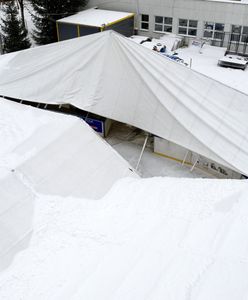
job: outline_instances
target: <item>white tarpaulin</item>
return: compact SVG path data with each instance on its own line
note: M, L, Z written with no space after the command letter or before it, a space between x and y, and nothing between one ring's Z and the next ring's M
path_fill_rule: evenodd
M10 262L12 256L25 244L32 229L34 195L38 192L44 194L63 196L85 197L95 199L103 196L111 187L115 181L126 176L133 177L138 177L131 169L128 163L106 143L83 121L77 118L39 110L23 105L0 99L0 137L1 141L0 156L0 270Z
M241 173L248 175L248 142L247 138L248 128L248 96L176 63L133 42L113 32L108 32L101 33L4 56L0 58L0 95L47 103L70 103L78 107L91 112L139 127L229 167Z
M9 139L9 144L12 145L11 136L15 147L6 147L0 158L1 165L5 167L5 175L11 172L17 172L21 174L32 188L41 193L65 196L86 197L95 199L103 196L117 179L128 176L138 177L128 163L92 129L82 120L78 118L41 110L1 99L0 103L1 111L1 115L8 115L8 119L2 120L1 129L2 140ZM25 128L24 124L28 127L27 132L23 132ZM24 128L23 131L19 133L20 128ZM14 114L9 111L14 111Z

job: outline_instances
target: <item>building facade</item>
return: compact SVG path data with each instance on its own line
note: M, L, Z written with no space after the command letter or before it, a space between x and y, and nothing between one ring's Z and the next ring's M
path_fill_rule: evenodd
M90 0L90 6L99 6L99 8L112 9L126 11L130 11L136 13L136 27L139 34L143 34L149 36L157 37L164 33L169 32L182 35L189 39L192 38L204 38L210 40L218 46L226 46L228 41L242 44L248 42L248 2L243 1L213 0L117 0L113 1L103 0Z

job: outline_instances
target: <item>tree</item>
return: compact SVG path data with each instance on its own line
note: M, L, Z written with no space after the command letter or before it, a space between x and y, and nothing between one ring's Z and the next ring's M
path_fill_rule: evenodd
M23 24L22 20L19 17L18 9L14 0L5 3L3 6L4 17L1 20L2 24L1 27L3 44L4 52L7 53L25 49L30 48L31 44L29 40L27 35L27 31Z
M87 4L88 0L30 0L33 7L34 13L33 18L33 22L35 26L35 30L33 32L33 38L37 44L42 45L52 43L57 41L57 37L56 20L60 19L67 16L74 14L79 11L79 9Z
M26 27L25 23L24 8L24 0L17 0L18 5L19 5L21 16L23 27L27 28Z
M24 27L26 27L25 21L24 8L24 0L16 0L17 3L19 7L22 21ZM0 5L4 3L10 2L13 0L0 0Z

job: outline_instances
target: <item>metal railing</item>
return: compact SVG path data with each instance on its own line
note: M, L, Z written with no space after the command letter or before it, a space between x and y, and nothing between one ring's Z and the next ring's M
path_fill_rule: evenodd
M211 38L210 43L212 46L225 47L227 48L227 52L229 53L236 54L244 56L248 56L248 34L242 34L226 32L221 33L223 34L219 34L220 39L212 39Z

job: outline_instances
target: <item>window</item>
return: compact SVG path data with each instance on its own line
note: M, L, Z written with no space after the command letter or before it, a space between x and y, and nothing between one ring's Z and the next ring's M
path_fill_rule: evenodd
M154 31L159 32L172 32L172 20L174 20L170 17L156 16L155 17L155 24Z
M242 34L241 38L241 42L243 42L247 43L248 41L248 26L243 26Z
M204 37L216 40L222 40L224 36L224 25L223 23L205 22L204 27Z
M248 42L248 26L246 26L232 25L231 37L231 41L241 42L246 43Z
M141 14L140 27L141 30L145 30L148 31L149 29L149 15L143 14Z
M178 33L183 35L196 36L197 34L197 29L198 21L194 20L183 19L179 19Z

